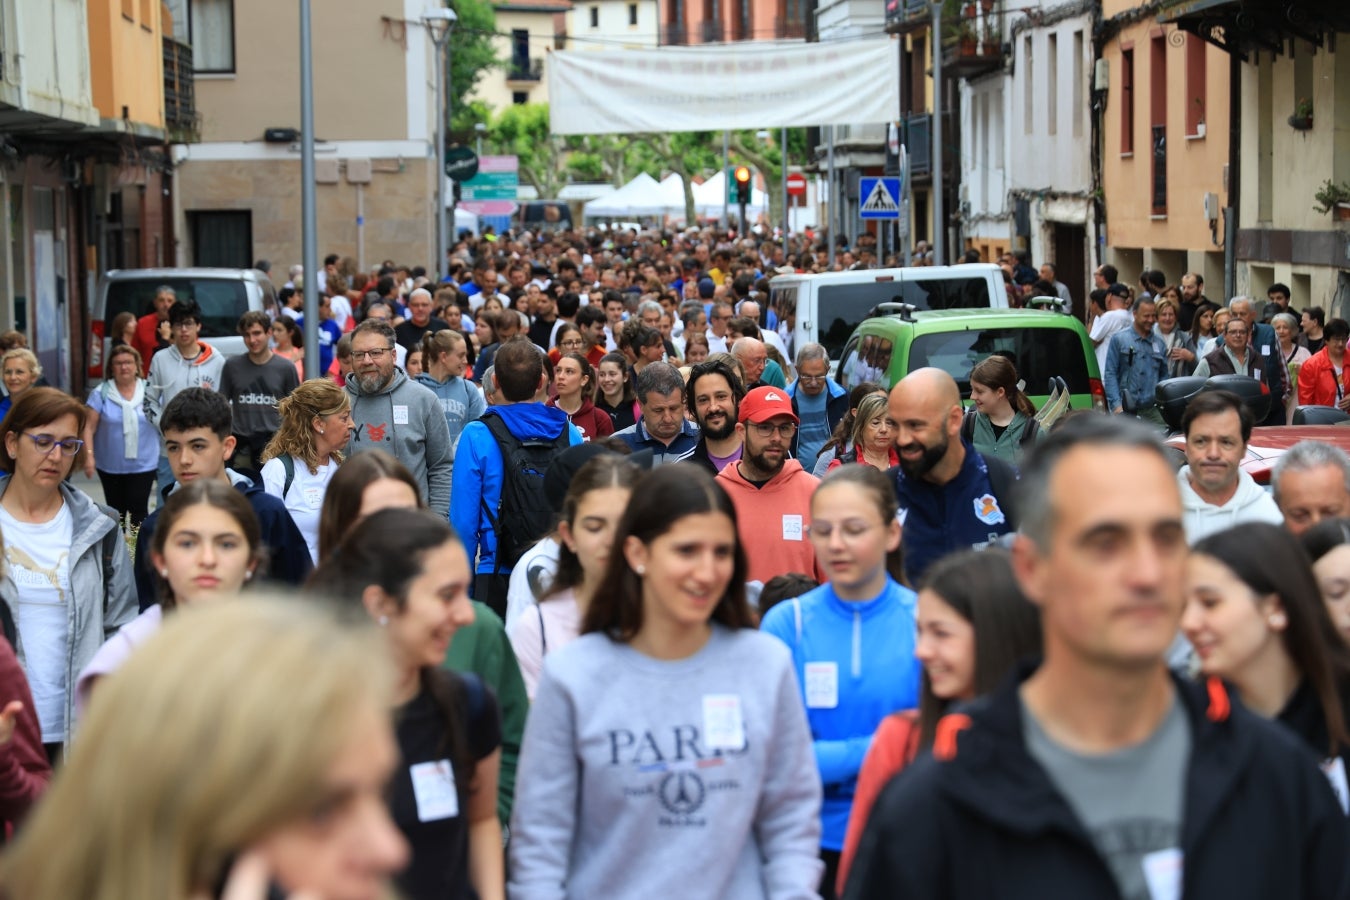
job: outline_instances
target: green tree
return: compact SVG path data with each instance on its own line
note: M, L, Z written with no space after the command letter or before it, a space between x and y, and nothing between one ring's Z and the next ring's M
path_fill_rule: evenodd
M511 105L500 112L489 128L489 143L495 151L517 156L519 163L519 176L525 182L533 186L541 198L555 198L567 179L566 163L568 151L567 140L551 135L549 127L547 104Z
M462 100L472 94L480 79L490 70L501 66L503 62L497 56L492 42L496 31L495 12L490 0L449 0L448 4L458 17L448 42L449 60L449 101L451 130L461 135L466 132L471 135L474 123L488 121L477 116L487 108L475 109L478 104L466 105Z

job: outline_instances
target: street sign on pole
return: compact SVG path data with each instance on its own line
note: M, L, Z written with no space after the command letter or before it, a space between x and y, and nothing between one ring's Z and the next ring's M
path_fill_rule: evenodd
M864 177L859 180L860 216L864 220L891 220L898 219L900 214L900 177Z
M446 150L444 167L446 176L458 182L465 182L474 177L479 171L479 157L471 147L460 145L450 147Z
M807 180L805 175L801 173L789 173L787 177L787 191L789 195L796 196L805 196L807 189Z
M501 156L489 156L480 157L478 172L462 184L462 201L488 201L493 200L516 201L518 192L518 157L513 155Z

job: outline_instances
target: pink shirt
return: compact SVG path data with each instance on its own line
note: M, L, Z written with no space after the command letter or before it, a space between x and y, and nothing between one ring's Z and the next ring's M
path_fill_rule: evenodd
M545 656L569 644L579 636L580 613L573 590L569 589L550 596L519 615L508 629L508 635L516 655L529 699L533 702L541 673Z

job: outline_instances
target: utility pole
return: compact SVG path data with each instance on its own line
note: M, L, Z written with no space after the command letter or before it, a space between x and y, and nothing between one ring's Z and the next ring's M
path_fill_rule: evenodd
M933 252L935 265L943 265L945 261L945 225L943 163L943 99L941 25L942 2L935 2L931 6L933 19L932 32L933 86L932 167L934 231Z
M317 296L317 279L318 269L316 200L312 60L311 1L300 0L300 30L302 197L303 330L305 346L304 353L304 368L311 377L319 376L319 306Z
M450 59L449 38L457 17L453 9L438 7L425 11L422 21L435 48L437 69L435 106L437 119L435 172L437 181L437 250L438 260L435 268L438 284L448 279L448 256L450 229L448 221L446 187L446 133L450 107L449 91L447 87L447 74Z

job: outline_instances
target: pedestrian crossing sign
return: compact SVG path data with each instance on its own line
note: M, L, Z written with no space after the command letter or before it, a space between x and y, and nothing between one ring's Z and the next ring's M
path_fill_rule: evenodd
M900 210L900 177L864 177L859 179L861 204L860 215L862 219L894 220L899 218Z

